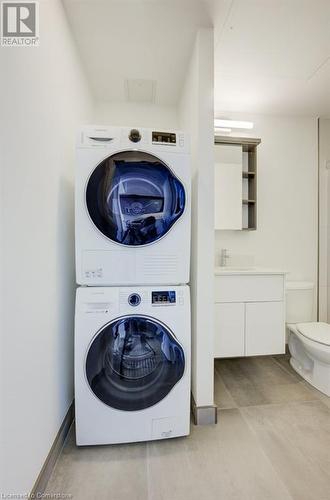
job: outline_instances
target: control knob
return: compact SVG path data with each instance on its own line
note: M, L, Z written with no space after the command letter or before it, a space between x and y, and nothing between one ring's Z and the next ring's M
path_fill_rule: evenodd
M141 297L140 295L136 293L132 293L128 298L128 302L131 306L135 307L139 305L141 302Z
M130 140L135 143L139 142L141 139L141 135L139 131L140 130L134 129L133 128L130 132L129 137Z

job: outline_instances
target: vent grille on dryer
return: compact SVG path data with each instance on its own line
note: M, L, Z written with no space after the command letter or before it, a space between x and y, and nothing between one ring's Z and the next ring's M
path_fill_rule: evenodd
M159 255L150 257L143 259L143 263L142 267L144 275L151 276L161 276L171 274L176 274L178 270L178 266L177 259L176 255Z

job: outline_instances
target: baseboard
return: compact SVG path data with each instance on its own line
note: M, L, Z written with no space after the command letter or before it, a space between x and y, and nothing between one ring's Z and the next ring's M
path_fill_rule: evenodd
M41 498L45 491L48 482L54 468L57 460L60 454L66 438L70 428L74 419L74 403L72 403L68 410L66 415L58 432L48 455L33 487L30 494L30 498Z
M201 406L197 406L194 399L191 394L191 407L195 425L210 425L217 424L217 405Z

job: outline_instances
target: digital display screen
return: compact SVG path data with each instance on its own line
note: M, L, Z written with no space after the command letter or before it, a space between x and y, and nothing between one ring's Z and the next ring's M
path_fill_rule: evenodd
M176 134L174 133L161 132L153 131L152 134L152 142L155 143L175 144L176 144Z
M157 305L166 304L172 304L176 303L176 292L174 291L153 291L152 294L152 304L159 304Z

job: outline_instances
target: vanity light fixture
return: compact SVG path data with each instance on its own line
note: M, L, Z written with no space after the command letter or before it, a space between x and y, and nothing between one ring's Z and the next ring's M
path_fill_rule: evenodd
M254 123L249 121L243 121L224 119L214 119L214 124L215 128L225 128L246 129L251 129L254 127Z

